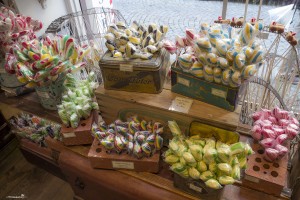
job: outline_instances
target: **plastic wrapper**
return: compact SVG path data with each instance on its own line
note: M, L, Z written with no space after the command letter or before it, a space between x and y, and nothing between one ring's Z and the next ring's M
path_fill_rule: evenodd
M202 172L207 171L207 168L208 170L206 163L204 161L201 161L197 162L197 170L202 173Z
M215 161L217 157L217 150L213 148L211 148L204 151L203 159L206 164L208 164L212 162L216 162Z
M261 139L260 144L265 148L272 148L275 144L275 140L272 138L266 138L262 140Z
M230 175L232 170L232 167L227 163L220 163L217 165L217 169L221 172L227 175Z
M221 189L222 187L218 181L214 179L210 179L206 181L205 184L206 186L214 189Z
M275 161L278 157L279 155L279 151L275 149L271 148L266 148L264 154L264 159L266 159L266 160L271 162Z
M279 152L279 154L278 152L279 156L283 156L288 153L288 148L282 145L278 144L277 145L276 144L274 148Z
M200 174L198 170L196 168L192 167L188 169L189 172L189 176L194 179L196 180L200 179Z
M196 160L195 159L192 154L188 152L184 152L182 156L188 165L192 166L196 166L197 164Z
M226 161L226 163L229 162L231 155L231 151L229 146L227 147L223 146L219 148L218 147L217 152L218 158L223 162L225 163Z
M202 173L201 172L200 179L204 181L204 182L210 179L215 177L215 175L210 171L206 171Z
M241 142L237 142L239 143L232 144L230 147L231 153L233 155L238 154L244 152L245 148L245 144Z
M196 161L201 161L203 157L202 152L203 151L201 146L197 145L193 145L189 146L190 151L193 156L194 157Z
M185 170L186 170L186 166L180 163L176 163L172 165L170 169L176 173L180 174L181 173Z
M240 180L240 167L238 163L236 166L235 164L232 168L231 177L235 179L236 180Z
M234 178L233 178L230 176L222 176L218 178L219 183L223 185L227 185L234 184L235 181Z
M214 173L218 172L217 171L217 164L214 162L210 163L208 165L209 172L210 171Z

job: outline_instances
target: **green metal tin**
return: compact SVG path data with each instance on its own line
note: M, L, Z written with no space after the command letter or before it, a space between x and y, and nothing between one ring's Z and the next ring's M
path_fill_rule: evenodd
M185 72L177 67L176 68L173 63L172 68L171 77L171 82L172 86L171 91L186 96L199 100L204 102L224 109L230 111L234 111L238 103L239 97L244 90L245 86L243 85L237 88L234 88L220 84L214 83L209 82L205 80L194 76L190 74Z

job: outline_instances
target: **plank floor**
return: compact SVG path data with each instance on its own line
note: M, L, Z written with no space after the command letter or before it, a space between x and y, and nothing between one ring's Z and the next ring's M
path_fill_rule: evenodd
M5 159L0 161L0 200L13 199L14 195L19 197L23 195L25 198L20 199L33 200L72 200L74 195L72 190L69 184L62 180L56 177L42 169L35 166L26 161L22 154L18 148L17 148L9 154Z

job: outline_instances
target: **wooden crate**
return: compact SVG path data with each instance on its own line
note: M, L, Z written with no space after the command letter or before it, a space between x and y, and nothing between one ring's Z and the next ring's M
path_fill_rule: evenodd
M95 138L90 150L88 154L88 157L92 167L94 168L109 169L124 169L131 170L139 172L148 172L157 173L159 170L160 162L159 164L160 159L160 155L159 152L155 153L153 156L148 158L144 157L140 159L138 159L132 156L125 153L119 154L113 152L109 154L105 152L105 148L100 145L99 140Z
M255 153L248 157L247 169L245 171L245 176L242 181L242 185L256 190L264 192L271 195L280 196L283 189L286 184L287 177L287 173L288 155L286 155L280 160L276 162L272 163L268 162L264 160L263 155L264 149L257 143L252 143L251 146Z
M80 122L78 127L77 128L67 127L64 125L62 125L61 132L60 132L63 139L64 146L65 145L69 146L72 145L79 145L90 144L93 142L93 138L91 134L91 130L92 126L93 123L98 120L97 117L97 113L96 111L92 111L90 116L88 119L82 120Z

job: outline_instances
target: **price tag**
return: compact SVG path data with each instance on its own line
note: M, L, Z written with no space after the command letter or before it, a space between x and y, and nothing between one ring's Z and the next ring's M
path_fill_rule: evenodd
M222 97L222 98L226 99L227 95L227 92L225 91L220 90L213 88L212 89L211 93L216 96Z
M46 98L50 98L49 94L47 92L37 91L36 91L39 97Z
M134 163L132 162L114 161L112 161L112 166L113 168L124 169L134 169Z
M178 83L184 85L188 87L190 86L190 81L181 77L178 77L177 80Z
M75 133L71 132L67 133L64 133L62 134L64 138L67 138L76 137Z
M6 73L6 72L4 68L0 68L0 73Z
M202 188L194 185L195 184L190 183L189 186L189 188L196 191L200 193L202 193Z
M133 72L133 65L127 64L120 64L120 71L124 71Z
M170 110L176 111L184 113L188 113L191 106L193 102L193 100L188 98L176 97L172 102L172 103L169 109Z

